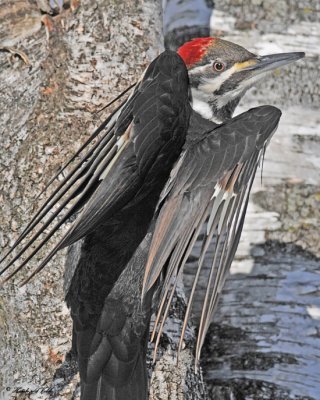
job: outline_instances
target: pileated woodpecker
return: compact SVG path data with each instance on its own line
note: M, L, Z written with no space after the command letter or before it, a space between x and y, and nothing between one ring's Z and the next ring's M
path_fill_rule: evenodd
M88 151L71 170L25 229L5 258L33 231L33 236L2 271L7 270L55 219L55 224L31 254L6 279L10 278L26 264L30 259L73 214L82 209L71 227L31 276L40 271L57 251L83 239L81 254L66 297L73 321L73 346L78 358L81 382L82 399L142 400L147 398L147 384L145 358L153 289L157 281L162 287L157 323L165 320L179 274L203 226L205 231L198 270L187 308L181 341L190 312L194 293L207 249L213 240L215 249L199 328L196 356L198 362L205 335L239 241L251 187L256 170L268 143L277 127L281 114L280 110L271 106L259 106L233 118L233 112L245 92L269 71L302 58L304 52L257 56L237 45L221 39L208 37L191 40L175 52L165 51L150 64L130 95L95 133L76 155L88 147ZM99 133L101 138L90 148L89 144ZM55 218L73 201L61 218ZM161 322L158 336L163 328ZM42 220L44 225L37 229ZM68 166L74 157L63 168Z

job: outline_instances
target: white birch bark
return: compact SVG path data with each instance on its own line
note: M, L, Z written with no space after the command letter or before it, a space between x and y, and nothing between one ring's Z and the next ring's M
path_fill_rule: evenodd
M210 19L213 6L209 0L163 0L164 8L164 25L165 43L167 48L175 49L192 38L210 36Z
M205 378L209 387L209 398L221 400L242 399L304 399L320 399L320 355L319 351L320 303L319 298L320 278L319 215L320 153L319 114L320 51L319 21L316 17L319 2L306 3L246 1L240 2L231 0L226 2L217 1L211 22L213 35L219 34L259 54L266 54L274 52L306 51L306 58L302 61L275 73L246 95L240 105L238 113L260 104L272 104L280 107L283 113L279 127L266 153L262 185L258 171L253 190L241 242L207 340L203 356ZM189 275L192 269L192 261L186 270Z

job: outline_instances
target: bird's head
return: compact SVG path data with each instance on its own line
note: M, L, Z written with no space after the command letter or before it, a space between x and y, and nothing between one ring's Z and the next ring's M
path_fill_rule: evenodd
M276 54L263 56L258 56L250 52L244 48L228 41L217 38L208 37L194 39L186 43L178 49L178 53L184 61L188 69L193 101L193 108L205 118L210 119L216 122L223 122L231 118L235 108L246 91L251 87L268 72L276 68L290 63L303 57L304 53L300 52Z

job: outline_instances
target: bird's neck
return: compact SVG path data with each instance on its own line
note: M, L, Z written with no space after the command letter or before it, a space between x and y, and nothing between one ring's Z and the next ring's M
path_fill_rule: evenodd
M192 89L192 106L193 110L200 114L204 118L219 124L223 123L231 119L234 112L240 100L240 97L231 99L229 102L219 101L220 100L218 96L215 97L212 95L201 92L197 89Z

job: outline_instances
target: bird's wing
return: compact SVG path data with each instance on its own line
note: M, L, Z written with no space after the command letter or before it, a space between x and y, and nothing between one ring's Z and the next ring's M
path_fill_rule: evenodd
M115 123L121 111L127 103L124 100L107 119L98 127L84 144L79 149L59 170L50 180L43 191L37 196L37 200L43 194L60 175L64 178L49 196L27 225L18 238L9 250L0 260L1 264L39 224L43 223L42 229L38 229L35 235L28 241L27 245L20 250L14 259L0 272L2 273L23 254L26 249L31 245L62 211L64 211L72 200L79 195L82 201L81 194L87 185L99 159L99 155L103 154L103 151L107 152L114 147L115 141L114 133ZM68 215L69 219L76 210L76 206ZM65 171L71 164L72 168L66 174ZM80 156L84 150L88 150L84 155ZM90 144L94 143L95 138L96 142L90 149ZM81 204L79 200L74 204ZM77 161L74 165L71 163Z
M155 326L159 325L157 341L159 339L177 281L177 277L188 257L201 230L205 225L205 232L198 264L198 268L187 309L182 332L180 346L182 342L194 295L204 259L210 243L214 246L212 265L204 301L198 335L196 359L199 360L202 344L221 290L238 245L246 211L250 191L256 170L267 145L278 124L281 113L276 107L262 106L248 111L234 118L229 122L216 128L196 143L188 147L180 159L180 163L172 172L172 177L164 191L165 198L161 198L160 208L146 266L143 294L147 292L157 280L161 272L165 272L161 299Z
M110 166L100 174L101 184L84 209L81 215L61 243L60 248L71 244L78 240L98 224L124 206L137 195L142 186L148 186L152 179L157 179L157 172L152 170L166 169L166 165L170 165L180 152L185 140L188 124L189 107L187 70L179 56L172 52L166 52L156 59L153 70L148 69L144 76L139 95L137 95L132 108L132 122L128 129L128 139L124 138L121 151Z
M84 205L84 209L65 236L49 254L32 276L41 269L59 249L75 242L92 230L97 224L123 207L135 196L139 189L155 166L159 168L178 156L184 142L187 130L190 111L187 70L181 58L175 52L165 51L152 62L146 70L131 96L109 119L103 126L104 132L102 137L67 177L42 208L17 241L14 248L47 216L43 224L29 241L2 271L3 272L17 260L55 219L76 195L76 201L55 224L40 243L25 260L7 279L8 279L26 264L43 246L59 228L64 223ZM61 204L51 216L50 211L59 200Z

